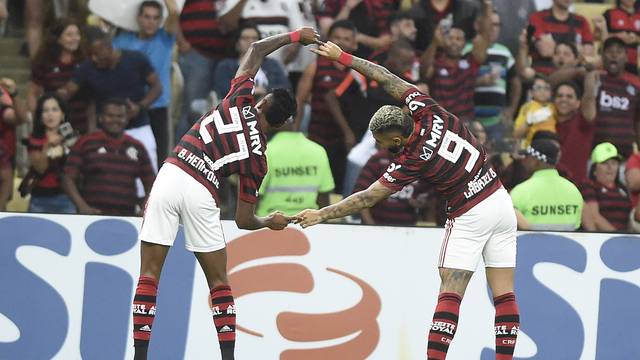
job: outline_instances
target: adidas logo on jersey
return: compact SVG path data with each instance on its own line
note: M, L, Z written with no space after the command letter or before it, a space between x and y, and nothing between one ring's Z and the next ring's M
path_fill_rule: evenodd
M219 333L232 332L233 330L230 326L226 325L224 325L219 331Z
M140 331L151 332L151 327L148 325L146 325L144 326L139 329Z

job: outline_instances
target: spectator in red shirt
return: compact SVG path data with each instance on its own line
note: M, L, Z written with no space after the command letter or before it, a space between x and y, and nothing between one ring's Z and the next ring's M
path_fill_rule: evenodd
M637 49L640 44L640 13L635 6L636 0L616 0L616 7L605 11L603 15L605 19L608 35L620 38L625 43L627 50L627 60L626 71L636 74L638 73L637 60Z
M627 160L625 170L625 178L628 189L629 190L633 206L636 207L639 201L640 191L640 153L635 153Z
M302 109L309 98L311 99L311 118L308 130L309 138L324 147L330 160L331 168L337 192L341 192L345 170L347 153L358 141L348 119L348 114L345 110L355 109L354 105L347 108L335 103L336 98L343 98L343 94L357 92L361 82L361 75L354 74L351 69L324 57L318 57L316 61L310 64L305 70L299 82L296 94L298 109ZM353 23L347 20L341 20L332 24L329 33L329 40L347 51L353 51L357 46L355 38L357 32ZM305 129L301 124L304 111L300 110L296 116L296 129ZM327 104L327 96L329 92L334 92L336 96L331 107ZM345 103L344 99L341 103Z
M14 80L7 78L1 78L0 81L0 211L4 211L7 203L11 198L13 187L13 172L15 165L16 143L16 134L15 127L23 122L27 119L26 110L26 106L16 98L17 94L17 87Z
M325 0L322 12L320 12L318 21L322 34L326 34L334 21L349 20L354 23L357 30L356 41L361 45L358 49L358 54L368 58L373 50L380 49L387 47L391 44L391 37L389 33L389 19L392 13L398 9L399 2L392 0Z
M426 206L427 195L425 187L418 181L405 186L400 192L395 193L385 200L378 203L373 207L361 210L362 223L369 225L383 225L406 226L412 226L416 225L418 218L418 210ZM380 150L370 158L366 164L362 169L353 193L364 190L380 178L381 174L383 174L391 164L392 154L387 150Z
M638 138L636 127L640 117L640 102L638 96L640 92L640 78L630 73L624 71L627 58L625 43L617 37L610 37L604 42L602 55L605 72L600 75L600 85L597 96L597 107L596 128L594 138L594 144L605 142L611 142L616 146L624 158L628 158L633 152L633 148Z
M584 78L584 92L581 91L579 86L573 82L564 82L555 87L554 100L557 116L556 130L560 139L561 149L561 156L557 168L565 172L566 177L578 185L587 180L587 165L593 142L594 126L596 115L595 90L599 75L597 71L591 71Z
M415 17L415 22L417 29L416 48L421 51L427 50L434 37L437 26L441 24L446 28L455 27L461 29L466 35L468 40L474 38L474 22L480 11L476 0L417 0L414 4L410 11Z
M570 13L569 8L572 4L572 0L553 0L553 4L551 8L536 12L530 15L529 22L533 44L531 54L533 61L533 67L536 72L541 72L547 75L551 74L553 70L552 59L556 46L559 41L564 41L572 43L576 45L582 55L589 57L595 54L593 43L593 35L588 22L583 16Z
M443 107L465 121L470 121L474 119L474 97L475 85L481 64L485 63L488 48L491 44L491 16L493 12L491 0L484 0L480 29L480 33L474 38L471 52L463 56L463 51L466 43L464 30L455 26L447 31L443 26L438 26L434 34L434 39L423 55L421 61L423 77L429 82L431 96Z
M193 100L205 99L213 89L215 69L219 61L228 56L227 50L231 48L230 35L237 28L241 13L248 0L239 0L233 5L231 1L217 0L185 0L180 17L180 30L177 35L177 44L179 53L178 62L184 81L184 85L180 115L175 133L177 142L185 134L198 119L198 117L190 117Z
M66 118L68 111L65 103L56 95L49 92L38 99L34 116L34 129L28 141L29 158L31 166L20 187L21 196L31 193L29 205L29 212L48 213L76 213L75 206L64 192L60 181L66 156L75 138L73 131Z
M149 157L143 144L123 132L128 123L127 114L127 104L124 100L114 99L108 99L102 103L102 107L98 119L102 130L81 137L73 147L67 159L64 169L63 187L81 214L101 214L121 216L131 216L136 215L136 205L140 205L136 193L135 178L140 178L144 186L145 194L149 194L154 178L154 174Z
M405 48L407 42L412 53L412 58L408 68L398 75L403 77L406 80L414 83L418 81L420 76L420 63L413 45L415 41L417 32L412 15L408 12L404 11L400 11L391 16L390 23L391 45L387 47L374 51L371 55L370 60L378 64L385 64L390 55L390 51L394 46L396 49ZM384 65L385 67L389 68L388 66Z
M44 93L56 91L72 79L74 71L86 57L86 53L82 40L81 28L78 22L70 19L60 19L53 25L45 36L44 42L37 51L31 67L31 80L27 95L28 106L31 111L35 111L38 100ZM81 134L88 133L88 99L85 92L80 91L67 101L69 112L65 114L72 127Z
M591 155L592 166L590 172L590 179L582 187L581 192L585 201L585 209L583 219L584 229L590 231L605 231L609 232L626 231L629 226L629 215L632 209L631 200L626 189L619 179L619 167L622 159L613 143L602 143L595 147Z

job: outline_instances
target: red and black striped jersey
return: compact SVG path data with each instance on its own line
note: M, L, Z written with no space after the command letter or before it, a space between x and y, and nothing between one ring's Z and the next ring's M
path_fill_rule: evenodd
M607 29L610 34L614 34L624 32L632 32L640 36L640 12L637 11L631 14L624 10L619 8L611 8L613 9L606 10L603 15L606 21ZM627 53L628 57L627 62L627 70L637 74L637 43L634 44L627 44Z
M63 190L59 178L63 171L64 163L66 157L64 156L54 159L48 158L48 167L44 173L40 174L39 178L31 190L31 194L37 196L55 195L63 192ZM39 138L32 135L28 140L27 148L30 154L33 152L42 152L43 148L48 144L48 139L46 136ZM35 170L31 166L30 171Z
M584 44L589 44L593 43L593 35L589 23L586 18L578 14L570 13L568 19L564 21L559 20L554 17L550 8L530 14L529 22L535 29L533 36L536 41L546 34L551 34L556 43L562 41L572 43L578 46ZM549 75L555 70L551 58L544 58L539 54L534 46L531 54L533 62L533 67L536 71Z
M370 212L376 224L383 225L411 226L416 225L418 218L418 214L416 209L411 203L411 199L415 199L420 193L426 193L426 187L419 180L409 184L385 200L380 202L371 208ZM370 158L362 169L357 181L354 192L364 190L377 180L386 170L391 162L391 154L386 150L379 151Z
M436 59L434 65L434 73L429 82L430 93L436 101L449 111L465 121L472 121L475 115L474 106L475 88L475 84L481 64L479 64L471 54L467 54L453 65L449 64L445 55L441 54Z
M357 28L358 32L373 36L379 36L389 32L389 20L391 16L399 8L399 2L394 0L364 0L351 10L349 18ZM347 0L325 0L319 13L319 17L328 17L335 18L341 10L346 4Z
M382 184L395 191L399 191L405 186L417 180L423 180L434 187L447 201L446 211L450 219L461 215L486 198L502 186L497 174L488 160L486 150L471 133L461 120L444 109L429 96L414 88L405 92L402 97L411 112L414 122L414 131L401 154L396 157L379 180Z
M619 76L614 77L602 72L600 79L601 83L598 93L597 100L597 115L595 123L594 145L604 142L610 142L615 145L625 158L630 156L633 152L633 145L636 139L635 134L635 124L640 114L638 113L640 104L638 100L638 95L640 95L640 78L630 73L625 73Z
M333 91L338 88L343 81L348 77L352 70L323 57L319 57L316 61L316 71L313 80L311 99L311 121L309 127L309 138L312 140L321 144L326 144L334 142L336 138L342 137L342 133L338 127L336 122L329 111L325 101L325 96L329 91Z
M69 63L65 63L61 61L56 61L52 63L37 65L32 66L32 73L31 78L32 82L42 87L44 92L54 92L63 86L73 78L73 73L78 67L82 60ZM73 129L77 131L82 135L86 134L88 130L87 112L88 108L89 100L86 92L80 90L71 99L67 101L69 108L68 120L71 124Z
M0 166L4 166L8 163L13 164L16 152L16 143L17 139L16 134L16 129L15 125L5 122L3 117L6 109L13 108L13 100L6 89L0 86L0 161Z
M623 188L617 185L612 187L608 187L594 180L585 182L581 188L581 192L584 199L585 203L593 202L597 202L599 206L599 213L606 219L618 230L624 231L628 229L629 217L632 207L631 199L627 191Z
M140 178L144 185L145 189L150 189L155 176L146 150L142 143L126 134L116 139L101 130L83 136L75 143L67 157L64 167L64 173L73 177L81 176L83 184L80 188L80 192L84 200L91 206L100 210L107 215L131 216L135 214L135 207L137 203L136 178Z
M220 0L186 0L180 15L180 22L181 30L186 40L195 48L202 53L212 58L224 58L230 45L229 37L221 32L218 17L224 14L219 13L224 7L224 1Z
M166 161L178 166L206 187L219 205L218 190L220 186L219 178L236 174L240 176L239 187L239 196L241 200L251 203L257 202L258 190L267 171L266 148L266 139L259 123L259 116L255 108L254 89L254 79L248 76L239 76L232 81L230 91L220 104L202 117L182 138Z

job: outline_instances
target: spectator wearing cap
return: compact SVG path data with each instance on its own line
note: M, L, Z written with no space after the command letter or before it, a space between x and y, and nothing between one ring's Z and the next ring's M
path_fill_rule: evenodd
M611 232L627 230L629 225L629 216L632 208L631 201L627 190L619 179L619 168L622 158L613 144L606 142L597 145L592 152L591 159L590 180L584 183L581 190L585 203L585 212L583 223L585 230L592 231L604 231Z
M580 228L584 202L580 192L574 184L560 175L555 167L559 159L560 149L556 141L548 139L537 139L521 153L525 156L523 160L523 165L534 173L529 179L518 185L510 192L516 212L519 230L538 230L555 231L562 230L571 231Z
M600 75L601 86L598 91L596 104L597 108L596 126L594 138L594 144L609 142L616 146L624 158L628 158L633 152L633 148L638 138L636 127L640 117L640 102L638 97L640 93L640 78L624 70L627 59L626 47L623 41L616 37L610 37L604 42L602 58L605 72Z
M431 96L443 107L465 121L472 121L474 117L474 93L476 80L480 67L485 61L487 57L487 50L491 44L491 18L493 10L490 0L484 1L480 22L480 31L473 41L472 50L466 55L462 55L466 43L464 30L456 27L447 30L441 25L435 30L433 40L421 58L421 69L423 76L428 82Z

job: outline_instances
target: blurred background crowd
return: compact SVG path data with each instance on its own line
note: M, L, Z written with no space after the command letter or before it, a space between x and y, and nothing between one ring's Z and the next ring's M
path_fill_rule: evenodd
M156 173L178 139L227 93L240 59L253 41L309 25L345 50L379 63L432 96L444 107L465 121L476 137L489 149L490 160L514 200L520 229L626 232L640 230L638 196L640 192L640 160L637 125L640 120L638 53L640 46L640 1L495 0L0 0L0 210L139 216ZM269 135L268 155L269 171L260 190L259 215L278 209L293 214L305 208L323 206L369 186L391 165L392 154L378 150L367 127L370 117L381 105L397 103L378 84L337 63L320 58L293 43L268 57L255 78L257 97L274 88L288 88L296 95L299 112L284 129ZM348 222L387 225L443 225L446 218L444 200L426 184L416 182ZM233 217L237 182L232 177L223 186L223 218Z

